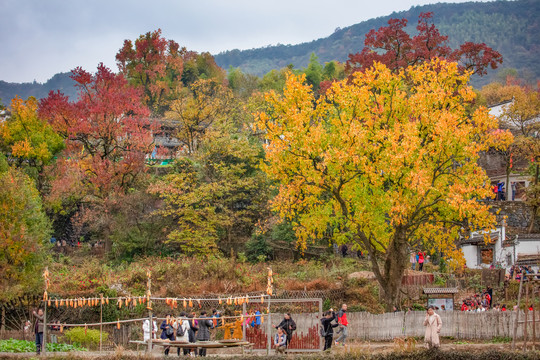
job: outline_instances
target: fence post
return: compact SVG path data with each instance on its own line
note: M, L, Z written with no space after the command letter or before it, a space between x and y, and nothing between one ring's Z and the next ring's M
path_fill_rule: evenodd
M268 312L267 331L267 353L268 357L270 355L271 345L271 330L272 332L271 315L270 302L271 300L269 295L268 300Z
M516 315L514 321L513 337L512 344L512 350L515 350L515 345L517 333L518 322L519 318L520 304L521 296L523 281L524 281L526 276L525 272L523 272L522 279L521 277L520 284L518 294L517 310Z

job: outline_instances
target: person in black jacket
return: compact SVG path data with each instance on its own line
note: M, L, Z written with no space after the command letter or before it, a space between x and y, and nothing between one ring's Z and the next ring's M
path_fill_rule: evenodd
M279 328L283 328L286 333L287 337L287 349L289 346L290 342L292 338L292 334L296 329L296 324L289 313L284 314L284 318L278 326L274 325L274 328L278 329Z
M211 318L207 317L207 312L203 310L200 314L200 317L198 321L198 331L196 337L198 341L210 341L210 329L213 328L213 322ZM199 356L206 356L206 348L199 348Z
M330 310L324 313L321 322L323 329L325 341L324 350L328 350L331 349L332 344L333 340L333 328L337 327L339 325L338 323L332 324L332 320L333 322L336 318L336 315L332 308Z
M172 341L175 339L174 333L175 333L174 329L172 325L172 319L170 314L166 314L166 318L162 323L160 327L162 331L160 338L164 340L168 339ZM170 351L170 346L165 346L164 349L164 353L167 357Z
M188 334L189 342L191 343L195 343L196 341L196 332L199 330L198 325L198 321L193 318L195 318L195 314L194 312L190 314L189 313L188 318L190 329L188 330ZM189 353L193 352L193 356L197 356L197 349L195 348L191 348Z

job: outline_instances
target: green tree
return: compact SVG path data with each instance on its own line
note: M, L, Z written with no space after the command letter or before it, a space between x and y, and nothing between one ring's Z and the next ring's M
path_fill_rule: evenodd
M312 52L308 66L304 71L307 84L311 86L314 92L317 92L319 89L320 83L322 80L323 72L323 68L319 62L317 56Z
M47 246L50 235L50 223L43 210L40 196L32 180L19 169L10 168L0 173L0 286L2 290L0 299L4 301L9 300L26 292L38 289L42 285L41 270L47 258Z
M267 215L268 188L265 175L257 168L262 155L260 147L244 135L212 132L205 137L198 152L178 160L174 172L152 186L151 192L158 194L164 201L164 208L158 211L161 215L172 218L174 225L168 235L168 242L177 245L182 252L189 254L209 254L235 241L249 238L257 221Z
M11 109L11 116L7 117L5 121L0 124L0 148L3 153L8 155L8 161L13 165L23 169L33 178L37 180L38 189L42 189L45 181L43 174L44 167L52 162L54 156L60 152L64 147L64 142L62 137L54 131L53 127L39 117L37 112L38 106L37 98L31 97L24 101L17 97L12 100Z

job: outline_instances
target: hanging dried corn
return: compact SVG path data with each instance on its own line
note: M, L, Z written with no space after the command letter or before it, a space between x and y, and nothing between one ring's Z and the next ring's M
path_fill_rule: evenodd
M107 306L109 303L109 299L107 296L106 301Z
M222 304L222 300L219 296L218 298L218 302L220 306Z
M203 308L202 307L200 299L197 299L199 309Z
M57 298L55 301L55 307L58 308L59 306L59 301Z
M51 299L49 298L47 302L47 304L50 308L51 306Z
M60 301L60 305L59 303L60 306L64 306L64 301L62 298Z
M62 323L60 326L60 332L63 333L64 326Z
M186 299L183 299L183 307L186 308L187 308L187 303Z
M193 303L191 297L189 300L189 307L192 308L193 307Z
M264 303L264 295L261 295L261 304Z
M117 329L121 329L121 325L119 319L117 321Z
M249 302L249 297L246 293L245 301L247 305Z
M122 298L118 298L118 306L120 310L122 307Z

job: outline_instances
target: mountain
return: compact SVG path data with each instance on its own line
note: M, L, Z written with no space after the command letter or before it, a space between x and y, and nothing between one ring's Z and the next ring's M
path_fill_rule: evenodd
M501 68L516 68L524 78L540 78L540 67L537 62L540 55L540 0L520 0L515 1L471 2L454 4L442 3L413 7L407 11L393 13L387 16L371 19L336 31L328 37L296 45L279 45L247 50L230 50L214 56L217 64L226 69L230 67L238 67L244 72L261 76L271 70L282 68L292 63L296 68L307 67L311 53L316 53L321 63L333 60L346 61L349 53L356 53L362 51L366 32L386 25L389 18L407 18L410 34L414 33L420 12L433 12L435 24L443 35L448 35L449 45L454 48L467 41L484 43L503 54L504 62ZM486 77L473 79L473 85L480 86L494 80L497 71L491 70Z
M413 34L420 12L434 12L434 22L442 34L449 36L449 45L454 48L467 41L485 43L501 53L505 59L501 68L515 68L522 77L534 81L540 77L540 67L537 62L540 57L540 0L518 0L514 1L471 2L454 4L442 3L413 7L407 11L393 13L387 16L371 19L336 31L328 37L296 45L279 45L247 50L231 50L215 55L216 63L223 68L238 67L244 72L261 76L273 69L280 69L292 63L296 68L306 67L311 54L315 53L322 63L333 60L346 61L350 53L360 52L363 47L366 32L385 26L390 18L406 18L409 22L408 30ZM30 96L41 98L47 96L49 91L59 90L73 99L77 98L74 83L69 77L70 73L59 73L45 83L8 83L0 80L0 98L5 105L9 105L11 99L17 95L25 99ZM472 78L473 85L479 87L494 80L497 72L492 70L484 78Z
M31 96L33 96L39 99L47 96L49 92L59 90L72 99L76 99L77 93L75 86L75 82L70 78L71 73L67 72L68 73L59 73L55 75L45 83L39 83L35 82L31 83L10 83L0 80L0 98L5 106L10 105L11 99L17 96L26 99Z

